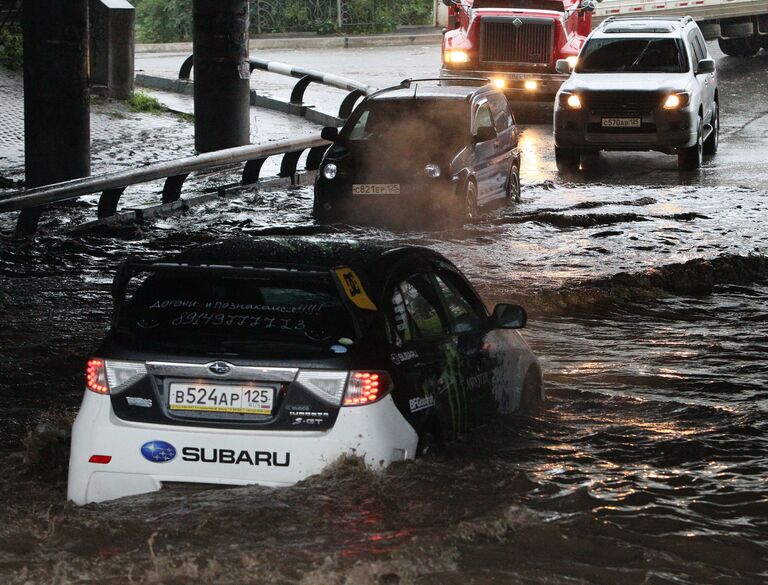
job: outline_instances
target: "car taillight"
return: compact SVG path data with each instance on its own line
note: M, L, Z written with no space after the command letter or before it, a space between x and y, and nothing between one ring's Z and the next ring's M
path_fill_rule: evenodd
M390 391L392 384L391 379L386 371L354 371L350 374L346 388L343 403L344 406L355 406L373 403L382 398Z
M104 360L96 359L92 359L87 362L86 377L86 384L88 389L99 394L108 394L109 390L107 383L106 368Z
M321 399L335 406L355 406L373 403L382 398L391 390L392 382L389 374L385 371L354 371L350 372L333 370L301 370L295 380L307 390Z
M147 374L146 365L142 362L137 362L117 360L104 360L95 358L88 361L86 372L86 384L88 389L99 394L119 393L126 388Z

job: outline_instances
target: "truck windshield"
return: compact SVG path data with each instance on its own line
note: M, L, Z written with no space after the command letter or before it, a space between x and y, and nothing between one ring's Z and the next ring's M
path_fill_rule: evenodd
M618 39L604 38L590 39L584 47L577 63L576 73L639 72L679 73L688 71L688 66L683 46L679 39L665 38L622 38Z
M563 0L474 0L472 7L476 9L491 8L491 9L500 8L520 8L557 11L563 12Z
M114 332L122 343L142 351L163 351L204 353L227 352L238 353L255 351L259 353L269 352L273 348L284 352L287 346L322 349L326 350L340 338L356 338L351 315L330 283L267 282L263 280L250 278L167 273L150 276L121 310Z

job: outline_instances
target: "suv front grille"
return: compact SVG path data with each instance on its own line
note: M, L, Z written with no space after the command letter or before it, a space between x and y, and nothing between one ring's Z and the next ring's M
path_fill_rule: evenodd
M480 43L480 59L481 65L503 65L524 64L540 66L550 65L554 30L553 21L548 19L536 19L516 17L512 18L492 18L486 17L481 20Z
M648 114L659 107L661 99L659 94L652 92L630 91L607 91L603 92L586 92L585 97L586 105L593 114L604 115Z

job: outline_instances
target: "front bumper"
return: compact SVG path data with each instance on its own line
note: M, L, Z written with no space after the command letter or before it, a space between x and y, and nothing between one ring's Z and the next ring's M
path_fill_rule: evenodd
M639 115L641 119L641 128L602 128L602 119L606 117L621 117L615 114L610 116L585 110L568 110L557 106L554 113L554 137L556 146L563 148L576 148L586 150L616 150L631 151L654 150L672 154L681 149L693 146L697 139L697 113L692 109L673 111L657 110Z
M391 395L371 405L342 408L334 426L329 431L262 431L185 427L130 422L117 418L112 411L109 397L87 391L73 427L67 498L79 505L155 491L166 482L236 485L258 484L270 486L288 486L318 472L344 454L358 455L372 468L381 469L393 462L414 458L418 439L416 432L397 409ZM163 441L173 446L177 452L175 457L165 462L151 462L142 455L142 445L152 441ZM112 456L108 464L89 463L93 454Z
M483 77L491 79L502 79L505 83L504 91L510 99L551 99L557 92L562 84L568 79L570 75L532 72L528 73L499 71L465 70L450 69L443 67L440 71L440 77L447 80L457 77ZM525 89L525 81L531 81L536 83L536 89ZM452 83L468 85L472 82L457 81Z
M444 177L411 183L400 183L400 194L353 194L351 182L336 179L332 181L322 178L318 179L315 186L315 217L323 220L371 223L394 223L401 225L423 221L431 217L442 217L455 211L461 202L458 194L463 182L457 177Z

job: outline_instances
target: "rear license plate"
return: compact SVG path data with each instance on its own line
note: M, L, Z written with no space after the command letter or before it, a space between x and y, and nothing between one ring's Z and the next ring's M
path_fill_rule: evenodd
M383 194L388 195L395 194L400 194L400 184L353 184L352 189L352 193L356 195L363 194Z
M601 118L601 126L609 128L641 128L641 118L637 117L632 117L630 118Z
M259 386L247 386L223 384L171 383L169 390L169 409L173 411L188 411L251 414L272 414L275 390L271 387Z

